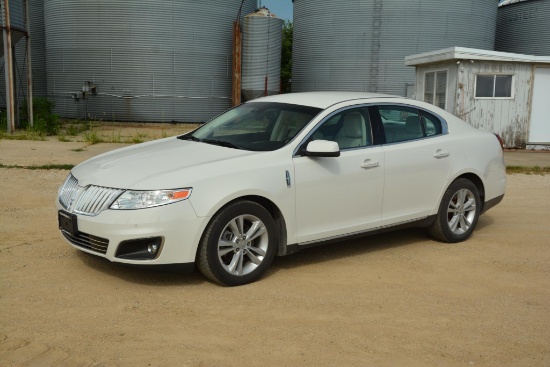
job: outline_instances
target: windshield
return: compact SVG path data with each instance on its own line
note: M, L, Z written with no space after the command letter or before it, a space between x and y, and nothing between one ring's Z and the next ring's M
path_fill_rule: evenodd
M191 140L233 148L255 151L271 151L281 148L294 138L321 110L317 108L288 104L268 102L250 102L237 107L215 118L192 133L178 137L184 140Z

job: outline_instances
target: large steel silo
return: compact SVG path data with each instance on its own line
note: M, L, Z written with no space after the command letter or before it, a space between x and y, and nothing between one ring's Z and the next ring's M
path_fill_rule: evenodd
M242 93L245 100L249 100L268 95L278 94L280 91L280 75L282 44L282 34L283 20L279 18L264 7L244 17L243 24L242 81Z
M45 0L45 18L48 85L48 95L56 102L56 112L66 117L84 117L86 102L90 116L101 120L152 121L205 121L231 106L232 58L232 25L239 11L241 0L227 0L221 5L218 1L174 0L87 0ZM86 101L75 102L72 96L82 90L85 81L97 85L98 95ZM256 0L245 0L242 9L242 14L246 14L256 9Z
M455 46L492 50L494 46L497 5L497 0L357 0L335 1L294 0L294 25L292 91L337 90L380 92L407 96L413 89L415 74L414 68L404 66L404 58L410 55Z
M546 0L506 0L499 5L497 19L497 31L495 45L495 50L499 51L532 55L545 56L550 56L550 1Z

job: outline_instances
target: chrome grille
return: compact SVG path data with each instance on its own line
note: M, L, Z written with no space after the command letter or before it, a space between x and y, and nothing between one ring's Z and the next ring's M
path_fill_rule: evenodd
M124 190L103 187L90 185L85 190L80 196L73 210L76 213L86 215L96 215L109 207L112 203Z
M61 232L66 239L71 243L76 246L80 247L96 252L103 254L106 254L109 242L110 240L80 232L74 235L71 234L62 230Z
M71 202L76 196L78 193L78 182L76 178L70 173L63 185L59 191L59 202L65 209L69 209Z

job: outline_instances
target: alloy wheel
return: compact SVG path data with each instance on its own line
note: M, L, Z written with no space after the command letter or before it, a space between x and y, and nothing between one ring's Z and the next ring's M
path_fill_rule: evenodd
M255 216L251 215L240 215L230 221L225 227L218 241L218 257L221 265L229 274L241 276L249 274L255 270L262 262L266 256L269 243L269 238L267 229L263 222Z
M447 211L447 220L450 230L455 234L459 235L465 233L472 225L476 216L476 201L473 193L467 189L461 189L454 194L449 203Z

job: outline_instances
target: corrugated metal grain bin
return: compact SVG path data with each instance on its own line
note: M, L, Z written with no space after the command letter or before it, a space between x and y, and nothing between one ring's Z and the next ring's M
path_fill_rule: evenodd
M243 41L242 64L242 93L245 100L250 100L266 95L278 94L280 91L280 75L282 44L282 32L283 20L277 17L266 8L262 8L246 16L243 21Z
M10 18L10 26L12 33L12 44L16 43L24 34L26 30L25 17L25 7L24 0L11 0L8 2L9 8ZM5 11L4 12L5 4L5 0L0 0L1 14L1 20L2 26L6 26ZM3 37L0 41L0 44L3 45ZM0 56L3 52L3 48L0 52Z
M47 94L46 59L44 18L44 0L28 0L29 6L30 28L31 45L33 97L45 97ZM26 39L22 37L16 45L15 60L16 60L18 84L17 85L19 101L21 104L26 97L27 90L26 73L26 65L25 61L26 55ZM5 72L0 72L0 91L5 94ZM0 98L0 106L5 107L5 101ZM10 1L10 9L13 1ZM2 57L0 64L4 62Z
M188 122L205 121L231 106L232 52L232 24L238 13L242 0L227 0L221 5L218 1L173 0L147 1L143 0L45 0L46 50L47 54L48 94L56 102L56 112L65 117L84 117L85 105L82 101L75 103L71 96L80 90L87 80L97 85L98 96L88 99L88 111L92 117L103 120L142 121L183 121ZM242 10L243 15L253 11L257 4L252 0L245 0Z
M358 0L332 1L294 0L294 29L292 90L296 92L320 90L342 90L380 92L398 95L411 95L415 79L415 70L404 65L404 58L409 55L455 46L492 50L494 46L497 5L497 0L465 0L461 1L441 0Z
M497 24L497 32L495 44L495 50L499 51L541 56L550 56L550 1L546 0L531 0L527 1L509 0L500 4L498 9Z

